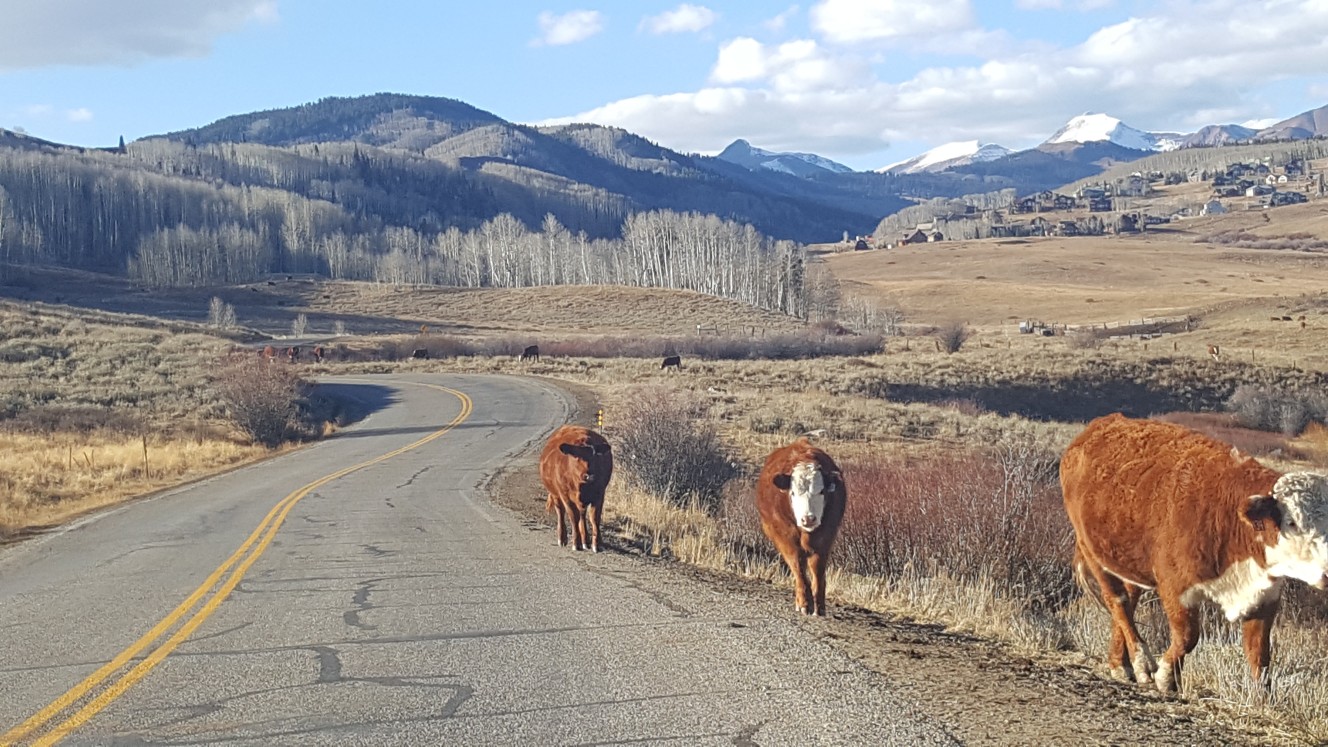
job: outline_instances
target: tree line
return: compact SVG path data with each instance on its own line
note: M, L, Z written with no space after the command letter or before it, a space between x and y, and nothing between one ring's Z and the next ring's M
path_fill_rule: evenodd
M479 221L469 207L498 200L494 193L427 159L362 149L352 144L300 146L289 150L232 143L197 149L163 140L132 144L126 154L0 149L0 263L67 266L128 276L150 286L199 286L253 282L274 273L311 273L334 279L473 287L511 287L558 284L619 284L688 289L795 315L806 315L803 247L795 242L770 238L749 225L711 215L663 210L631 212L606 197L601 220L617 219L617 235L606 236L569 228L550 212L530 225L507 211ZM571 193L562 197L595 207L598 198Z

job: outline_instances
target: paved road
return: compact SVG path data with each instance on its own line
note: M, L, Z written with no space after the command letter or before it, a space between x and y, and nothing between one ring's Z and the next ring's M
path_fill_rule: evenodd
M374 410L364 421L313 447L94 517L71 528L0 552L0 729L30 725L7 736L23 745L53 734L68 744L365 744L504 745L675 744L679 745L950 744L954 741L897 699L887 681L834 652L785 610L735 599L702 583L612 552L592 555L557 547L552 533L486 501L482 487L501 465L526 452L568 416L569 400L552 387L521 377L423 376L360 377L326 385Z

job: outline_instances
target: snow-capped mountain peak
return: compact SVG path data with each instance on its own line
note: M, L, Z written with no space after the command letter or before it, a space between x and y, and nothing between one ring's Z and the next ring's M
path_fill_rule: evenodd
M1157 135L1136 129L1109 115L1100 113L1086 113L1073 118L1047 140L1045 144L1108 142L1130 149L1147 151L1164 149Z
M719 154L718 158L745 166L750 169L762 169L804 176L821 171L840 173L852 172L852 168L815 154L795 152L775 152L753 146L746 140L740 139L733 142Z
M976 140L951 142L934 148L918 156L877 169L879 173L909 174L943 170L950 167L976 162L984 162L994 160L1010 153L1010 149L994 144L983 144Z

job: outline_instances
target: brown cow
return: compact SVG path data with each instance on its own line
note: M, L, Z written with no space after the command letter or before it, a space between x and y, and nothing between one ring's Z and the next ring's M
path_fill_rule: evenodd
M775 450L767 458L758 479L757 490L757 506L763 531L775 546L788 566L795 582L795 608L804 614L825 615L825 571L831 548L844 515L847 493L841 472L830 456L803 437L792 443Z
M681 370L681 359L679 355L664 356L661 366L661 370L671 368Z
M551 435L542 451L539 466L541 480L548 491L546 510L557 510L559 545L567 545L567 524L570 516L575 550L589 549L599 553L602 504L605 491L612 475L613 459L610 445L602 435L590 429L578 426L564 425Z
M1216 603L1230 621L1242 620L1245 653L1253 676L1267 686L1270 655L1269 637L1285 578L1296 578L1322 589L1328 581L1328 476L1304 472L1279 474L1216 440L1177 425L1111 415L1094 420L1067 448L1060 465L1065 506L1076 535L1075 578L1109 610L1113 627L1107 660L1115 677L1153 683L1163 692L1179 690L1183 657L1195 647L1200 633L1196 608L1204 598ZM1169 621L1172 642L1157 665L1135 626L1133 615L1143 590L1155 589Z
M315 362L319 363L323 362L325 355L325 349L320 345L313 347L312 354Z
M538 345L530 345L525 348L519 357L519 361L539 360L539 350Z
M293 364L297 362L300 354L300 350L299 346L289 346L285 352L289 362Z
M272 345L266 345L260 352L260 356L269 363L271 363L275 360L276 352Z

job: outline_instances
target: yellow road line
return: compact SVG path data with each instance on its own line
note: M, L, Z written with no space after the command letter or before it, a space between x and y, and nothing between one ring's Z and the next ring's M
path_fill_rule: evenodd
M193 616L142 661L71 716L51 729L46 735L33 742L34 746L53 744L90 719L143 678L196 630L220 605L243 578L248 569L268 547L290 511L298 501L321 486L352 473L420 447L444 435L469 417L473 410L473 401L463 392L436 385L407 382L446 392L457 397L463 405L459 414L443 428L403 447L323 477L287 495L273 507L242 545L183 602L145 634L109 662L21 724L0 736L0 747L8 747L31 734L52 718L79 700L144 650L189 612L250 548L255 548L235 569L223 584ZM260 535L263 539L254 547Z

